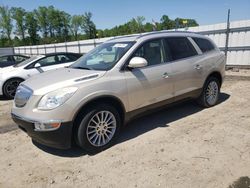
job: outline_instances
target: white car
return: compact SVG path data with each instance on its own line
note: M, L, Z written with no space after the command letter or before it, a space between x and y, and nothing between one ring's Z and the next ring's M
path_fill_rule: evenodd
M30 58L24 61L13 66L2 68L0 70L0 95L4 95L5 97L9 99L13 99L15 95L16 90L19 84L23 81L36 74L46 71L63 67L71 65L74 62L80 57L81 57L81 54L73 53L52 53L54 54L50 54L35 56Z

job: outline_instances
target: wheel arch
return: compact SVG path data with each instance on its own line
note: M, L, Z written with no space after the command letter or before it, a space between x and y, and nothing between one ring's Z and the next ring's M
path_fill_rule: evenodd
M217 78L220 84L221 87L223 79L221 73L218 71L214 71L210 73L207 77L204 83L205 84L208 79L208 78L213 77Z
M111 104L113 106L117 109L121 119L122 125L123 125L125 118L125 107L121 100L117 97L110 95L104 95L102 96L94 97L94 98L90 100L86 103L84 104L78 109L73 118L72 136L73 139L74 138L74 136L77 130L78 124L77 122L80 120L81 114L84 114L88 108L89 109L92 106L97 105L101 103L107 104ZM72 142L73 140L72 138Z

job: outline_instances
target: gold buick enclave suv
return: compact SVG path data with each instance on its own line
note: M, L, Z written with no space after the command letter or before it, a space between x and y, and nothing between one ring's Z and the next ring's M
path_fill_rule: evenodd
M99 151L109 147L118 136L121 126L140 113L161 107L171 103L185 99L195 99L205 107L214 106L218 101L221 86L225 72L225 56L209 38L195 33L185 32L168 32L156 32L115 38L102 44L85 55L70 66L56 70L47 72L34 76L20 84L16 93L12 110L12 118L32 139L42 144L58 148L70 148L73 142L87 151Z

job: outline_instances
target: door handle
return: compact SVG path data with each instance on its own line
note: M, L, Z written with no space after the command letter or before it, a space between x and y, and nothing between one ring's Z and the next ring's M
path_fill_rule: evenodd
M194 68L197 70L199 70L203 67L201 65L197 64L197 66L196 64Z
M169 76L167 72L166 72L161 76L164 78L169 78Z

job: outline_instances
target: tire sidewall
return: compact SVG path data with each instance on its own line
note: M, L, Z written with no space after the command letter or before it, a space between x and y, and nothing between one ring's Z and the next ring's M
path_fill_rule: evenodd
M214 77L210 77L206 82L203 90L202 97L203 102L206 107L210 107L215 106L218 102L219 97L220 93L220 83L218 79ZM215 81L218 87L218 92L216 102L213 104L212 105L207 102L206 95L207 88L210 83L214 81L214 83Z
M76 132L76 142L78 146L87 151L92 153L102 151L111 146L117 138L119 134L121 125L121 119L119 114L115 108L109 105L103 104L102 104L88 110L85 113L81 114L81 118L79 120L79 124L78 128ZM88 140L86 132L88 124L91 119L95 114L99 112L100 111L109 111L115 116L116 122L116 130L113 137L106 145L98 147L92 145Z
M21 82L19 84L22 82L21 79L11 79L7 81L6 81L3 86L3 95L8 99L14 99L14 97L10 96L7 91L7 86L11 81L16 80Z

